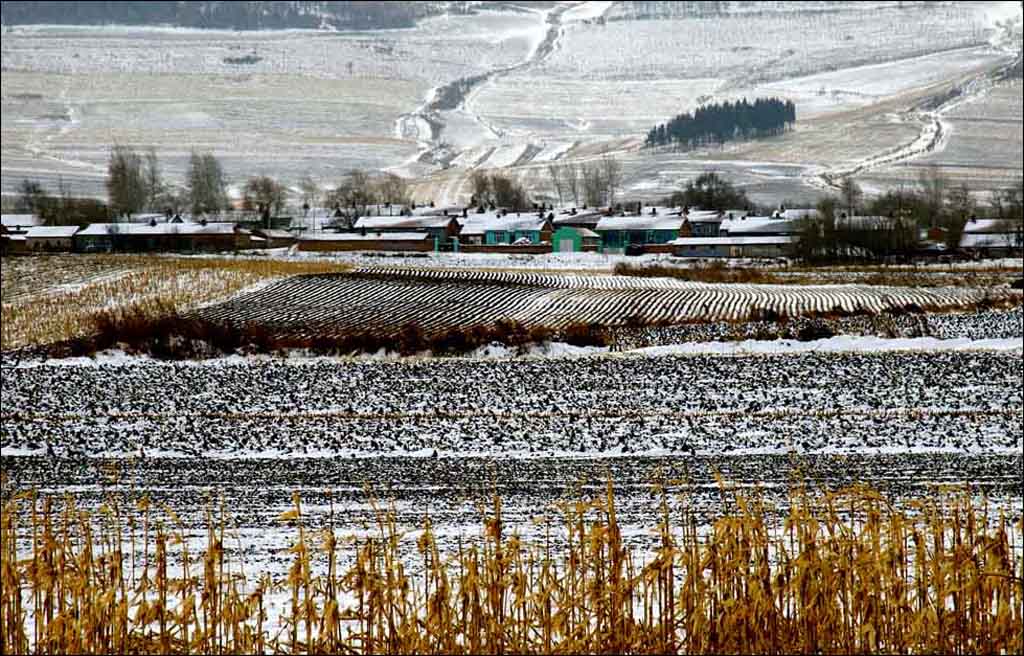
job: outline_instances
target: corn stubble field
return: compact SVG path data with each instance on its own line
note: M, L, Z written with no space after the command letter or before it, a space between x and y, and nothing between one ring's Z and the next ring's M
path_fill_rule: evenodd
M1024 336L1019 294L1005 283L1018 272L998 266L973 271L652 269L623 275L364 267L329 259L58 256L2 260L3 342L0 437L3 453L0 637L3 653L794 653L1020 653L1024 587L1021 350L748 355L605 355L543 359L239 358L167 362L138 358L51 360L10 350L84 337L115 310L261 326L272 334L315 334L367 326L382 334L413 322L427 335L506 321L555 330L570 323L646 325L655 332L704 317L743 327L754 314L794 321L803 314L921 312L937 336L975 338Z
M650 518L658 547L642 556L625 546L611 485L604 492L560 506L561 524L545 523L545 541L524 542L504 525L500 497L482 510L480 534L449 557L439 551L428 516L410 554L387 508L373 504L375 522L364 537L340 541L331 525L317 531L306 527L300 498L275 520L291 525L288 578L278 583L251 573L225 553L232 534L223 506L210 506L203 551L192 553L172 509L151 506L146 496L126 507L114 499L100 507L97 527L68 500L61 504L27 494L4 498L1 554L4 558L0 634L4 653L267 653L866 653L1021 653L1024 563L1012 544L1013 521L966 497L945 496L918 504L913 512L897 511L871 489L851 488L816 500L796 492L780 516L754 498L722 492L724 512L706 531L684 510L673 517L664 491ZM31 507L32 557L17 552L18 517ZM271 629L264 604L275 594L286 595L286 611ZM141 523L145 559L138 563L123 550ZM350 568L338 567L343 551L355 556ZM314 575L312 563L326 559L326 573ZM406 566L410 558L421 563L417 572Z

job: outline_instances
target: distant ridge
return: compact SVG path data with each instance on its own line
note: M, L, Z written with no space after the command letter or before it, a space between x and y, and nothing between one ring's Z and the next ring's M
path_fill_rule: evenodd
M471 3L434 1L414 2L388 1L277 1L255 2L180 1L103 1L87 0L38 2L18 0L5 0L0 6L0 22L8 26L33 24L163 26L236 30L305 29L362 30L413 27L419 19L447 12L464 13L471 11Z

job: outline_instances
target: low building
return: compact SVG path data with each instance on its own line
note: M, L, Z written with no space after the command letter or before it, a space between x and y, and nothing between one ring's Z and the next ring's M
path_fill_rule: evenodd
M42 225L42 221L40 217L32 214L4 214L0 216L0 223L6 230L8 235L23 235L27 233L28 229L34 227Z
M30 253L70 252L74 250L74 236L79 230L79 226L37 226L28 229L25 235L26 250Z
M81 252L222 252L249 248L250 236L234 223L151 223L146 224L122 223L110 223L92 224L75 234L75 249Z
M673 254L678 257L696 258L777 258L789 256L796 242L795 236L752 235L750 236L713 237L684 237L671 242Z
M552 222L555 229L566 227L583 228L593 231L601 219L605 216L605 212L598 209L579 209L574 207L572 208L564 208L554 213L554 217Z
M789 219L777 217L742 216L738 218L725 219L720 223L718 236L722 237L737 236L793 236L799 234L803 219Z
M448 244L453 237L459 236L460 224L455 215L429 215L431 216L359 217L353 226L354 230L378 233L404 233L421 232L428 235L442 244Z
M259 247L270 249L283 248L288 248L292 246L296 243L296 236L287 230L273 229L257 229L252 232L254 240L260 239L263 240Z
M393 252L428 252L435 251L439 245L434 237L424 232L344 232L342 233L320 233L304 235L297 240L298 251L309 252L388 251Z
M603 249L607 251L624 251L632 246L664 245L680 237L680 233L686 220L678 210L662 213L653 213L645 209L644 215L605 216L598 223L595 231L601 236ZM656 212L658 208L650 208Z
M979 257L1006 257L1021 253L1024 248L1024 223L1016 220L1002 219L979 219L973 218L965 224L960 243L960 249L966 253Z
M550 244L554 230L552 220L546 216L515 214L497 212L474 215L470 214L463 222L459 236L459 244L496 246L507 245L534 246L542 244Z
M719 235L721 224L726 217L723 213L716 211L691 210L683 215L684 221L679 232L679 237L714 237Z
M587 228L567 226L562 226L553 231L552 238L552 251L558 253L593 252L599 252L601 245L601 239L598 233Z

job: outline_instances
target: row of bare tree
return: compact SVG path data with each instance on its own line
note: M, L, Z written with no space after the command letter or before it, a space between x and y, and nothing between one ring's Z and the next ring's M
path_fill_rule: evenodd
M965 229L971 218L980 215L1003 222L999 232L1016 236L1013 246L1017 248L1024 246L1024 179L1020 179L1012 186L990 192L986 200L975 196L965 184L954 185L936 165L921 170L916 184L891 190L866 202L863 191L852 178L844 179L839 188L839 196L825 198L817 204L821 221L809 222L801 231L796 255L804 260L881 259L892 256L909 254L918 249L921 231L937 229L948 249L954 251L960 247ZM843 215L850 217L861 215L873 218L859 220L844 219Z
M183 188L175 188L163 182L158 158L154 148L142 153L126 146L115 146L111 151L108 165L107 188L111 209L117 216L146 211L177 213L187 208L195 215L215 212L228 208L227 178L221 163L213 154L194 152L190 155ZM362 170L351 170L334 189L323 189L309 174L298 182L298 193L305 211L321 203L329 207L348 208L362 214L370 204L403 204L408 202L409 193L408 184L403 178L389 173L374 177ZM268 175L249 177L242 188L242 209L268 215L281 213L294 193L290 189Z
M561 205L570 200L577 206L584 205L594 207L605 205L610 206L614 204L622 183L622 168L620 162L612 156L606 154L596 161L579 163L574 161L550 164L547 170Z

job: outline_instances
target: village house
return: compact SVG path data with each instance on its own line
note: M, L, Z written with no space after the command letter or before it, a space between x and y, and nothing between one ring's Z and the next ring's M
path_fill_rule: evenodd
M104 223L92 224L75 234L75 248L80 252L187 252L191 253L232 251L247 248L251 245L249 235L235 223L157 223L152 221L146 224L128 223Z
M436 247L435 238L425 232L355 232L333 233L326 232L302 235L297 242L298 250L304 252L366 251L411 252L432 252Z
M469 214L467 218L462 219L462 225L459 240L460 245L511 246L538 246L542 244L550 244L554 230L551 215L518 213L513 214L499 210L482 214Z
M717 235L705 229L701 235L682 236L672 242L673 252L677 257L700 258L775 258L784 257L791 253L805 215L798 210L791 210L790 219L779 212L770 217L738 216L732 211L717 223Z
M361 232L394 233L407 233L414 232L426 234L440 246L444 246L460 234L460 224L455 215L443 215L379 217L360 217L353 226L354 230Z
M619 215L602 217L594 230L601 235L603 250L607 252L625 252L631 246L656 246L668 244L679 237L686 220L681 210L674 208L665 208L652 207L643 209L642 215Z
M70 252L74 250L74 236L79 230L79 226L36 226L28 229L25 238L26 251L30 253Z
M1001 219L983 219L973 218L965 224L960 243L960 249L969 255L977 257L1007 257L1019 254L1024 250L1024 223L1015 220Z

